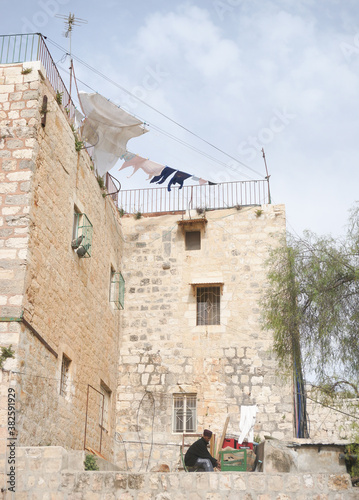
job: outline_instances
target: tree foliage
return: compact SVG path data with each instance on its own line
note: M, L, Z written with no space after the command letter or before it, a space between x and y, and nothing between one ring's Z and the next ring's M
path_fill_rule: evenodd
M268 284L262 302L262 311L263 327L274 332L274 350L277 356L282 373L292 373L295 363L301 361L304 372L315 374L317 383L323 386L332 387L337 391L345 386L354 396L358 397L359 363L359 206L355 206L351 211L345 239L337 240L330 236L319 236L307 231L301 239L290 235L272 252L268 264Z

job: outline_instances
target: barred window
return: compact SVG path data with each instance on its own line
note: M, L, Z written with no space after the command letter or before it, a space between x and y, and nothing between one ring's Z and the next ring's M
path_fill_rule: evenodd
M74 206L74 216L72 240L71 245L72 249L76 252L78 256L82 258L91 256L91 252L93 231L93 227L87 216L83 213L80 212L76 206Z
M204 287L196 286L197 300L197 325L220 325L220 302L221 288L220 286Z
M197 422L197 394L173 394L173 433L196 432Z
M124 309L124 302L125 282L123 277L121 273L117 273L111 266L110 289L109 299L111 304L118 309Z

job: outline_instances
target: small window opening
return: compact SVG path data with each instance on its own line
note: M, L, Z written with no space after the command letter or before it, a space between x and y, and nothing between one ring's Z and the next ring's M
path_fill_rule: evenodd
M112 391L109 388L103 381L101 381L100 390L102 396L100 396L99 417L99 424L103 429L108 431L109 429L110 418L111 396Z
M220 286L206 287L199 287L199 285L196 289L197 299L197 325L220 325L220 302L221 288Z
M70 369L71 359L64 354L63 353L61 369L60 389L60 393L63 397L67 397L69 396L70 384Z
M72 241L71 245L73 250L76 252L79 257L91 257L91 249L92 243L93 227L91 223L86 214L79 212L76 206L74 208L74 216Z
M110 290L110 297L109 299L112 304L119 309L124 309L124 299L125 285L125 281L121 273L116 272L111 266Z
M176 433L191 432L195 432L197 427L197 394L173 394L173 432Z
M185 234L185 249L188 250L200 250L201 248L201 232L199 231L186 231Z

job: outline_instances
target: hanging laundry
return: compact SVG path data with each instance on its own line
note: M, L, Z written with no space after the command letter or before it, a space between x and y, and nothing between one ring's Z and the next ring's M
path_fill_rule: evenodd
M79 97L81 105L86 117L83 123L81 132L83 140L94 147L94 162L99 175L102 176L113 167L120 157L127 152L127 142L131 139L147 132L142 122L122 109L118 107L99 94L80 92ZM76 120L82 120L79 113Z
M149 176L147 180L151 179L154 175L158 176L162 172L165 167L162 165L149 160L142 157L138 155L133 155L132 158L127 159L122 165L119 170L132 166L134 170L132 174L128 178L132 176L137 170L141 168L144 172L148 174ZM123 155L124 159L132 154L127 152L127 153Z
M176 170L166 166L162 171L160 174L153 178L150 182L152 183L156 183L161 184L172 174L176 171Z
M190 177L192 177L192 174L188 174L184 172L178 171L177 171L170 181L167 187L167 191L171 191L171 185L175 184L179 184L180 185L179 189L182 189L184 180L185 180Z
M127 152L122 155L121 155L120 159L124 159L126 161L130 160L136 156L134 153L132 153L125 151Z
M193 176L192 175L192 180L199 182L200 186L201 185L207 184L208 181L204 180L204 179Z
M249 443L253 443L254 437L254 428L256 420L256 414L258 410L256 405L247 406L241 404L239 429L240 435L238 439L238 443L242 444L244 439L247 438Z

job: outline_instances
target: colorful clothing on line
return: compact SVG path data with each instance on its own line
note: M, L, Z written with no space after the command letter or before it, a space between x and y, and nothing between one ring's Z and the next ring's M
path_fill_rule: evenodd
M149 160L141 157L138 155L134 155L134 157L125 161L119 170L132 166L134 168L133 173L128 177L130 177L140 168L149 175L148 180L155 175L156 176L162 172L164 168L164 166Z
M149 182L154 183L162 184L171 174L175 173L175 169L173 169L167 166L165 166L165 168L159 173L161 174L156 176Z
M192 177L192 174L188 174L184 172L178 171L177 171L170 181L167 187L167 191L171 191L171 185L175 184L179 184L180 185L179 189L182 189L184 180L185 180L190 177Z

